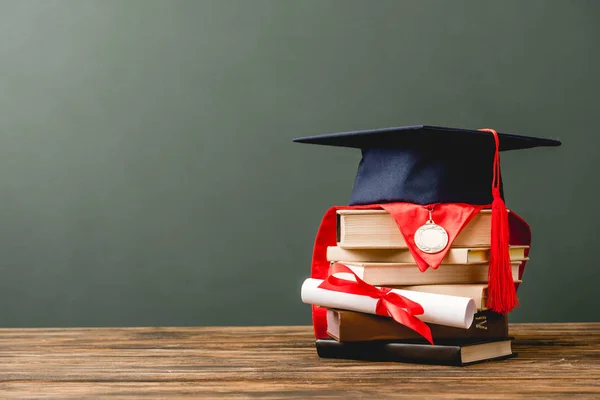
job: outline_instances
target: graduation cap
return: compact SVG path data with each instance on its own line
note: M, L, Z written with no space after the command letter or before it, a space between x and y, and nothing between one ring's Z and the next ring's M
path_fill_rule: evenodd
M453 203L482 204L491 204L493 200L491 189L494 176L495 142L489 131L472 130L420 125L380 129L356 131L297 138L293 142L362 149L362 154L349 204L353 205L395 202L408 202L418 204ZM497 133L499 144L499 151L526 149L544 146L559 146L561 141L501 133ZM501 177L499 178L499 191L502 195Z
M510 311L518 304L510 266L509 245L509 218L503 199L499 152L547 146L560 146L561 141L502 133L490 129L473 130L419 125L371 130L356 131L298 138L294 142L361 149L362 154L350 200L350 206L361 207L368 205L378 205L392 215L405 238L408 247L421 270L437 267L448 250L448 245L474 214L484 206L491 206L492 213L489 274L488 287L488 305L492 310L503 313ZM436 206L444 229L438 231L447 238L438 249L434 249L433 254L415 241L417 231L432 223L432 210ZM320 275L325 268L323 250L326 246L325 233L334 230L326 213L317 237L313 259L313 275ZM520 219L522 231L530 232L527 224Z

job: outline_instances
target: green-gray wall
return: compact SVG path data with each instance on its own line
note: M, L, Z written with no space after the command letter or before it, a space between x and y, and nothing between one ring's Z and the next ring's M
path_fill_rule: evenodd
M74 0L0 1L0 326L51 326L310 324L310 308L300 302L299 287L309 273L313 238L323 213L330 205L347 203L360 152L292 144L293 137L339 131L424 123L468 128L493 127L502 131L561 139L564 147L502 154L507 205L531 222L534 247L520 292L521 307L513 314L512 321L587 321L600 319L597 300L599 231L600 131L598 127L600 80L600 1L281 1Z

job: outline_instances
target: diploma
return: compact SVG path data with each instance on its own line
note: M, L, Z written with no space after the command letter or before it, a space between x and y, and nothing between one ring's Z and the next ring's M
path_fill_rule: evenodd
M464 329L470 328L476 311L476 305L474 300L470 298L422 292L397 289L391 289L396 293L421 305L425 313L415 316L425 322ZM354 311L372 314L376 314L376 306L378 302L378 298L329 290L318 287L324 280L309 278L304 281L301 291L302 301L307 304L312 304L330 308Z

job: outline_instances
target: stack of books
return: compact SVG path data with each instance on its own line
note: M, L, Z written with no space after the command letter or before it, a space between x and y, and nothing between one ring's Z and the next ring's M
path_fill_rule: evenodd
M332 338L317 340L317 349L320 357L462 365L512 356L511 340L508 336L507 316L486 309L491 220L491 210L483 210L468 223L456 238L439 267L421 272L414 260L393 218L385 210L338 210L337 232L338 244L327 249L327 258L330 262L345 265L364 281L372 285L429 293L435 293L474 299L477 309L473 322L468 329L429 324L436 345L427 344L417 333L389 318L365 313L335 309L327 309L327 334ZM519 268L526 258L528 246L510 246L509 251L512 267L513 280L519 284Z
M506 317L492 312L510 313L518 304L515 288L522 276L531 241L530 225L507 209L504 201L500 161L500 151L562 145L560 141L498 132L489 128L475 130L423 125L407 126L334 133L293 139L300 143L360 149L362 154L348 206L333 206L325 213L315 239L310 277L303 282L301 292L302 302L313 305L312 314L318 353L323 357L461 365L492 359L510 357L512 353Z

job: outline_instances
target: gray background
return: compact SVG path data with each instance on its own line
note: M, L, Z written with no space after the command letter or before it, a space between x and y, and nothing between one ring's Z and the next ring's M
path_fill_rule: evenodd
M300 302L299 287L309 272L313 239L323 213L332 204L346 204L360 156L358 151L292 144L293 137L347 130L425 123L470 128L491 127L508 132L562 139L563 147L502 154L507 205L531 222L535 243L520 294L522 306L513 314L512 321L590 321L600 319L597 303L599 234L598 173L600 168L598 122L600 3L591 1L184 1L46 1L0 1L0 326L34 326L310 324L310 308Z

